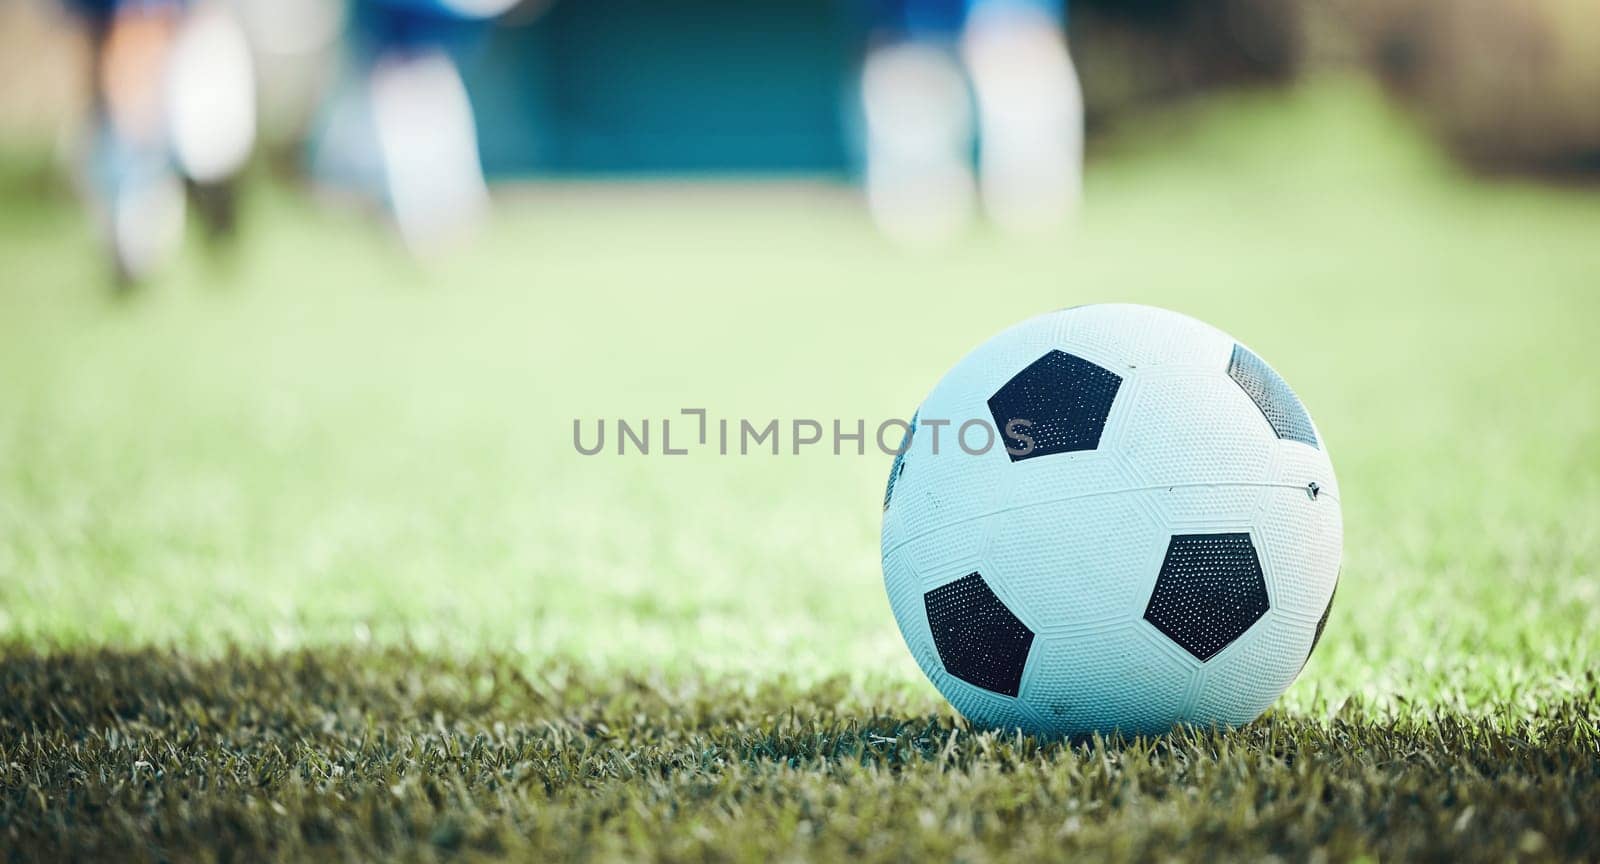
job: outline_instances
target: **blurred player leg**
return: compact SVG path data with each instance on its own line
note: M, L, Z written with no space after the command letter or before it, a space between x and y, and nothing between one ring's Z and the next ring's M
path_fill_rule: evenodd
M380 57L371 73L370 92L374 123L382 159L389 206L403 239L414 252L424 254L457 241L476 227L488 209L488 193L479 158L475 123L467 92L453 61L441 50L395 53Z
M150 275L174 250L183 236L184 204L181 183L169 162L164 117L164 76L180 12L175 2L101 2L75 4L75 8L88 22L93 45L92 114L82 156L83 183L110 251L119 286L127 288Z
M256 84L253 58L243 30L230 8L221 0L201 0L186 15L173 49L167 77L168 122L173 156L190 186L193 202L211 238L231 237L235 227L236 181L253 149L256 135Z
M324 94L329 92L340 69L340 38L348 14L343 0L231 0L246 35L256 82L257 131L255 149L265 162L283 168L305 169L306 146L320 113L328 107Z
M423 256L458 243L481 222L490 202L479 156L476 123L470 100L451 50L483 37L487 20L507 10L513 0L358 0L350 24L349 71L334 88L314 145L313 170L321 186L353 191L385 207L410 251Z
M347 49L346 55L335 64L336 70L322 91L321 104L311 124L306 142L308 167L314 190L325 201L382 207L385 201L383 166L373 119L370 88L367 84L372 62L361 49Z
M1083 104L1078 78L1061 29L1059 3L1048 0L977 0L971 8L962 41L962 52L973 80L979 119L979 172L982 197L988 215L1000 228L1021 232L1047 231L1063 224L1076 210L1082 194Z
M880 229L895 241L918 246L932 245L963 229L973 216L975 189L970 160L973 126L970 95L953 44L960 25L960 7L945 0L892 0L877 5L874 39L862 66L861 95L866 137L866 188L869 210Z

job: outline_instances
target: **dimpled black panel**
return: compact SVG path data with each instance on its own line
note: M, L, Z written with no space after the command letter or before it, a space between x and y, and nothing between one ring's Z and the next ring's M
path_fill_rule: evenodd
M1248 533L1177 535L1172 537L1156 584L1143 617L1200 660L1206 661L1242 635L1268 610L1269 604L1263 573Z
M925 607L936 649L946 670L957 678L990 691L1013 697L1018 694L1034 633L1016 617L993 592L978 573L974 573L927 592L924 597Z
M1113 402L1121 383L1121 377L1095 364L1059 350L1052 350L1019 372L987 400L995 427L1012 461L1064 452L1092 450L1097 447ZM1032 425L1019 427L1019 431L1033 439L1033 450L1019 455L1010 451L1026 449L1026 442L1007 435L1008 424L1015 420L1029 421Z
M914 413L903 436L889 473L883 504L884 511L889 508L897 479L904 470L904 459L910 448L917 423L918 413Z
M1241 345L1235 344L1227 373L1250 397L1262 412L1279 439L1295 440L1320 449L1308 412L1289 386L1266 362Z

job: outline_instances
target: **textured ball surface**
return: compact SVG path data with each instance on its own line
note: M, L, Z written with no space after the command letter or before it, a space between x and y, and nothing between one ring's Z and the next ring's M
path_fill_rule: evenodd
M1257 718L1294 681L1321 634L1337 583L1342 541L1339 489L1321 437L1300 400L1264 360L1220 330L1172 311L1132 305L1095 305L1050 313L1016 325L974 350L941 380L918 409L886 490L882 534L883 568L891 607L912 655L941 693L975 724L1056 735L1162 733L1178 723L1235 726Z

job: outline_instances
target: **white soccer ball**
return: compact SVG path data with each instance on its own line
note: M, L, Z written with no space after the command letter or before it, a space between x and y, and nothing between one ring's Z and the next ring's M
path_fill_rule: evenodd
M920 406L889 476L882 530L883 567L890 604L912 655L940 692L974 724L1051 735L1163 733L1177 724L1232 726L1251 722L1278 698L1303 668L1325 625L1340 569L1342 529L1338 486L1321 436L1295 394L1264 361L1224 332L1175 312L1134 305L1093 305L1051 313L1018 324L980 346L946 374Z

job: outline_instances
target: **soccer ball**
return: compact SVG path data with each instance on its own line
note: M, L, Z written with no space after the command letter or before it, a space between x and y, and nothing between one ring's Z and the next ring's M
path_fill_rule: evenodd
M1210 325L1171 311L1134 305L1092 305L1046 314L1014 326L977 348L940 380L910 421L885 492L881 547L886 589L897 622L915 660L943 695L974 724L1051 735L1163 733L1179 722L1208 727L1243 725L1260 715L1296 678L1322 634L1339 575L1342 535L1339 490L1322 438L1290 387L1256 354Z

